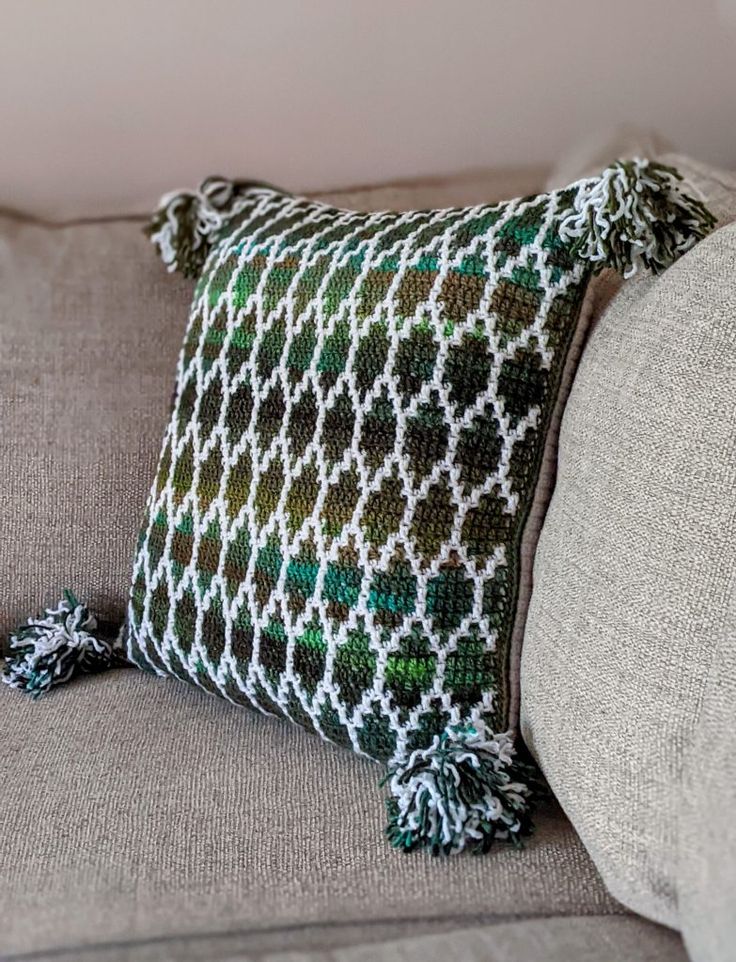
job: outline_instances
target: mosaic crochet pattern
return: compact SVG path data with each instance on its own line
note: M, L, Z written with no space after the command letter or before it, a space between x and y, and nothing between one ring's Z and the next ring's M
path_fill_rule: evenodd
M258 187L248 192L239 212L212 251L199 280L178 371L174 406L135 561L128 625L128 656L142 667L176 675L237 702L282 716L375 759L397 762L452 724L476 724L479 730L502 732L508 727L510 643L516 614L520 546L538 475L545 436L589 270L557 236L558 213L570 207L570 195L560 192L494 206L426 212L359 214Z

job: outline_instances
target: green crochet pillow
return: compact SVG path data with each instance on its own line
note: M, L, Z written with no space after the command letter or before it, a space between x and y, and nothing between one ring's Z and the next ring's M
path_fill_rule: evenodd
M540 507L536 502L545 445L588 280L601 267L663 269L714 223L702 204L682 193L676 171L643 161L622 163L564 190L490 206L404 213L347 212L267 187L209 179L198 192L165 197L149 231L167 266L198 279L178 368L174 404L134 561L128 618L121 636L105 638L86 608L71 596L14 637L4 680L32 692L124 659L160 674L175 676L237 703L290 720L387 766L391 842L401 849L486 850L494 837L515 841L529 829L530 773L513 756L519 698L517 666L525 613L521 587L528 583Z

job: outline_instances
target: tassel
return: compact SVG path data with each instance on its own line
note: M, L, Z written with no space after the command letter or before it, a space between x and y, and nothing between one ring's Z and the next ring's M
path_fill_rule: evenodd
M575 190L569 211L561 212L557 231L564 242L572 241L574 254L591 263L596 271L610 266L628 279L642 267L656 274L660 273L713 229L717 221L701 200L685 192L681 186L683 178L676 169L643 159L617 160L595 178L585 179L562 193Z
M258 185L252 182L233 182L221 177L214 176L206 179L196 191L173 192L163 196L150 222L144 230L158 250L162 260L170 272L179 271L186 277L196 277L200 272L210 251L214 238L227 222L243 210L249 202L247 194L251 188Z
M406 852L427 848L433 855L450 854L469 848L475 853L486 853L495 839L506 840L520 848L522 837L531 833L531 791L525 780L534 780L535 774L532 767L515 761L513 743L510 733L486 737L474 726L452 726L436 737L428 748L414 751L405 766L391 769L382 783L388 783L391 795L387 800L389 823L386 832L393 846Z
M2 678L6 684L37 697L48 691L52 686L66 683L78 674L99 672L127 663L121 643L108 625L103 628L83 604L79 603L71 592L65 590L64 597L55 608L47 609L43 617L37 620L30 620L9 637L10 652L6 657Z

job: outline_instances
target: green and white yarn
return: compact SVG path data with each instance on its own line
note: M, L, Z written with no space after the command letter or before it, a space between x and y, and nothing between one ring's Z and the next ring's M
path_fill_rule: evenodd
M146 231L151 241L158 249L161 259L170 272L178 271L187 277L196 277L203 266L214 237L221 231L227 222L243 210L248 204L247 191L254 184L234 182L218 176L212 176L203 181L198 190L189 191L173 191L163 196L158 209Z
M9 651L1 679L8 685L37 697L56 685L63 684L78 674L103 672L122 657L122 648L117 639L104 637L100 631L97 618L67 590L57 606L46 610L42 618L29 620L9 638Z
M714 227L716 221L701 200L683 190L683 178L675 168L638 158L611 164L599 177L585 179L572 187L571 212L560 220L559 236L572 243L574 252L597 268L611 267L628 279L641 268L656 274L662 272Z
M534 780L531 768L516 761L512 732L492 736L484 734L482 722L478 728L471 726L451 726L436 736L429 748L414 751L404 767L391 770L386 778L391 794L387 802L389 816L388 837L394 847L406 851L427 847L434 855L455 853L467 848L477 854L486 852L494 840L503 840L518 844L531 829L530 782Z
M589 277L610 266L629 276L641 268L660 272L710 230L715 221L699 200L683 192L678 172L643 160L622 162L560 191L474 208L366 214L340 210L270 188L208 178L197 191L168 194L147 229L167 268L199 278L178 368L174 406L138 544L124 636L128 660L147 670L178 677L225 699L288 719L387 766L389 839L399 851L426 848L435 855L486 850L496 838L517 844L529 830L534 771L513 755L519 696L513 682L526 613L518 601L537 536L530 519L547 441ZM3 680L36 695L80 672L99 671L120 661L120 642L106 640L88 611L69 594L59 606L15 633Z
M572 194L570 214L560 219L559 237L573 243L576 255L598 269L609 266L628 278L642 268L658 274L710 232L717 222L691 184L686 186L678 169L641 158L614 161L599 176L582 179L567 189ZM172 191L164 195L146 231L169 272L178 271L187 277L197 277L217 235L248 206L248 193L257 183L232 181L216 175L204 180L197 190Z

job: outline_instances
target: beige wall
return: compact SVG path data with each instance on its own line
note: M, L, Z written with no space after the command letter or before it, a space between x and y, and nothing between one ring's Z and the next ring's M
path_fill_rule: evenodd
M657 127L678 146L714 161L736 166L736 0L257 0L0 0L0 204L52 215L148 207L162 190L193 183L209 171L264 178L295 188L337 186L490 165L549 163L579 134L623 120Z

